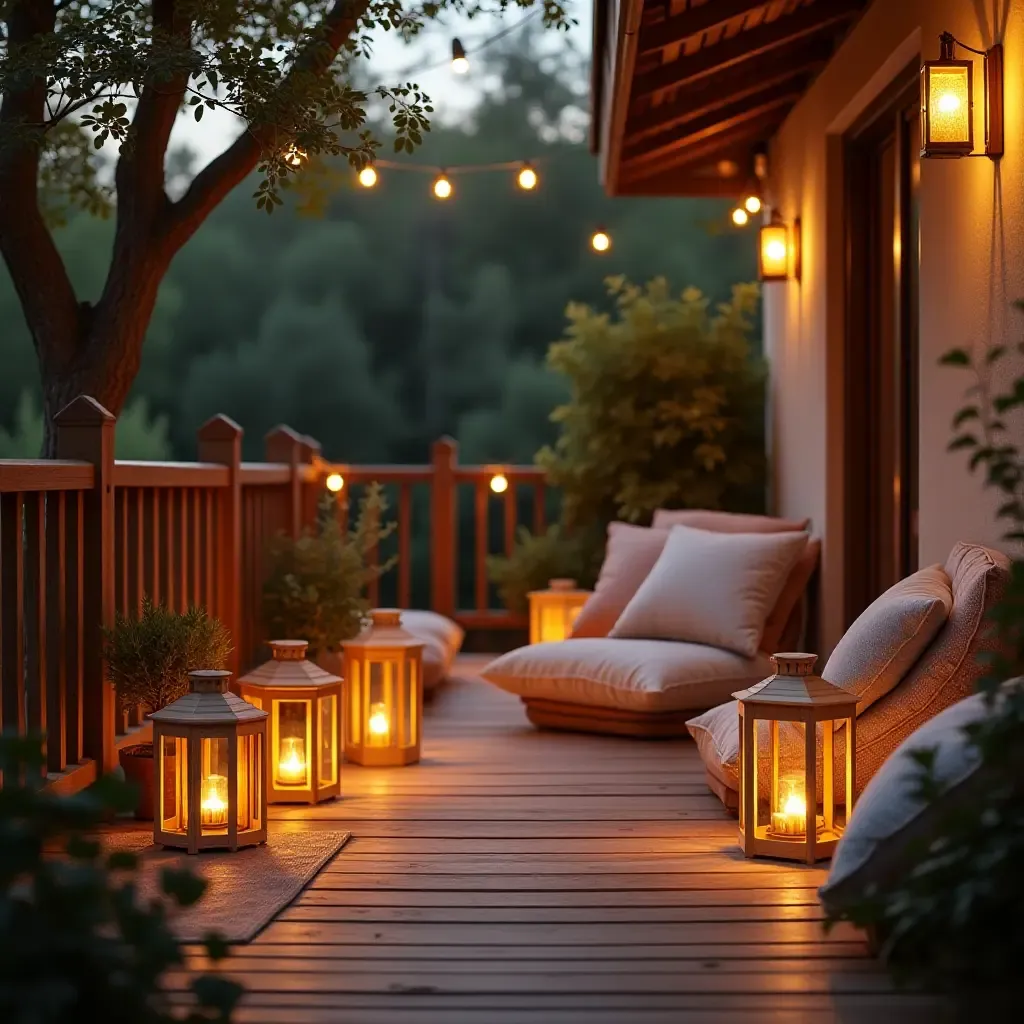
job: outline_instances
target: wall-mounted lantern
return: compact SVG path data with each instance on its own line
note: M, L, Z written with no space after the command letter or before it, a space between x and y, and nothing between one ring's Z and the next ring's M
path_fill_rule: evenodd
M1003 153L1003 53L1001 44L997 44L987 50L977 50L958 41L951 33L945 32L940 37L940 55L938 60L925 62L921 68L921 157L957 157L984 155L997 160ZM958 47L983 57L984 85L985 141L984 152L974 153L974 63L972 59L956 60L955 51Z
M796 220L791 228L781 218L777 212L773 212L769 221L760 228L758 249L759 279L763 282L775 282L787 280L791 277L800 280L800 220Z

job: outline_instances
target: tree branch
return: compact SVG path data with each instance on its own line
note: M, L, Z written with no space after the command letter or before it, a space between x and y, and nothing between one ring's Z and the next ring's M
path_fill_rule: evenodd
M0 121L9 140L0 151L0 248L21 303L43 369L65 366L75 358L79 308L67 271L40 210L38 176L43 135L41 128L47 97L45 75L41 75L19 88L8 88L0 103ZM7 16L9 53L15 54L19 48L55 31L56 13L51 0L24 0L11 6Z
M171 208L167 226L168 239L175 252L187 241L217 204L253 170L266 146L279 129L272 124L255 121L223 152L199 172L186 192ZM369 0L336 0L315 37L299 56L282 84L285 91L292 79L309 73L324 74L329 70L338 52L357 27L360 19L369 5Z

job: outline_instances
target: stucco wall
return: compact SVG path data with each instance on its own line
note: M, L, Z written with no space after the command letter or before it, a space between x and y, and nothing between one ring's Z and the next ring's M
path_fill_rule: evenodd
M938 34L946 29L977 49L1001 40L1005 48L1005 155L997 164L985 158L921 161L919 563L943 561L953 543L962 538L997 545L1000 531L993 514L998 500L967 472L965 456L946 452L951 420L969 380L959 372L937 366L938 357L950 347L1024 340L1024 316L1009 307L1024 291L1024 0L876 0L779 132L770 153L772 197L786 220L802 219L802 280L765 287L765 345L772 364L772 436L775 504L779 515L810 515L823 537L821 651L826 655L842 632L843 519L842 510L843 391L842 372L844 270L842 133L909 63L938 57ZM984 139L980 91L976 95L975 140Z

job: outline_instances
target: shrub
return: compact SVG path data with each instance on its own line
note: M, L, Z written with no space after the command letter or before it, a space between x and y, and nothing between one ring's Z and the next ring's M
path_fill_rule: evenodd
M380 484L372 484L366 491L360 503L355 526L349 533L343 530L335 513L336 499L327 491L322 498L316 528L305 530L298 540L281 534L271 542L269 549L269 573L263 589L263 611L266 628L273 638L307 640L312 655L334 649L341 641L357 634L370 607L366 594L366 587L396 564L394 558L379 565L369 565L368 556L395 529L395 524L380 525L388 506Z
M177 613L146 598L140 615L137 619L117 613L114 627L104 630L105 654L109 676L121 701L128 705L142 705L155 712L188 692L188 672L197 669L219 669L224 667L231 649L231 637L225 626L201 607L194 607L183 613Z
M964 806L946 799L946 789L936 780L934 750L915 751L918 767L914 796L923 803L946 802L950 809L938 834L921 845L915 869L888 886L873 891L841 916L877 933L884 957L899 976L951 990L959 996L1021 1002L1017 977L1024 950L1024 717L1024 679L1005 686L1003 681L1024 675L1024 564L1019 545L1024 539L1024 453L1013 438L1021 435L1008 425L1024 413L1024 374L1017 376L1003 392L993 388L992 368L1002 365L1008 350L992 347L978 366L964 350L953 350L942 359L947 365L973 369L976 375L970 401L954 418L955 437L949 448L970 452L970 470L984 469L986 485L1002 493L998 517L1007 524L1005 539L1019 554L1013 559L1009 587L992 612L990 624L998 652L981 684L990 701L990 715L967 732L967 740L976 750L985 784L981 797ZM1016 345L1018 354L1024 356L1024 344Z
M88 836L112 814L129 808L133 798L123 783L108 777L84 792L65 797L44 788L42 741L7 735L0 736L0 770L5 784L0 789L0 991L0 1019L7 1024L70 1024L87 1021L127 1024L229 1021L242 991L238 984L212 975L196 976L191 985L198 1006L186 1014L175 1008L163 980L167 970L184 968L184 955L167 922L175 908L191 906L201 898L207 883L186 870L164 869L161 876L162 899L141 901L136 888L137 855L126 852L105 853L99 841ZM210 959L218 960L227 952L223 939L211 934L205 944Z
M568 526L604 524L614 519L646 522L657 507L680 507L763 512L766 472L764 428L766 370L764 362L752 354L749 341L759 294L758 285L735 285L731 301L710 311L708 300L693 288L673 296L661 277L640 288L619 277L607 279L608 290L618 306L615 318L577 303L569 306L567 337L550 348L547 365L568 379L572 397L552 414L562 431L553 448L542 449L536 460L546 469L551 486L562 488L564 521Z

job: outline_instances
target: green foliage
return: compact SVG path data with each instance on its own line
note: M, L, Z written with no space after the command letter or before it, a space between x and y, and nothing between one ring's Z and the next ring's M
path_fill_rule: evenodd
M959 995L991 995L1020 1001L1018 975L1024 949L1024 695L1024 560L1019 543L1024 539L1024 452L1018 440L1024 404L1024 372L1001 387L995 380L997 373L1006 381L1009 350L990 346L979 360L963 349L951 350L941 362L974 373L966 404L955 414L950 450L970 452L969 469L984 472L985 486L1000 493L999 519L1005 524L1004 538L1015 552L1008 589L992 611L989 625L995 651L981 685L989 706L986 718L964 731L980 760L979 777L983 782L968 801L951 799L935 774L935 750L926 748L915 752L918 767L914 795L922 804L939 804L945 815L939 833L921 846L914 869L885 887L874 889L841 916L858 925L873 928L880 938L884 955L900 976L948 989ZM1014 346L1017 356L1024 356L1024 342Z
M194 1024L229 1021L243 990L235 983L214 975L195 976L190 984L197 1006L183 1014L163 981L167 971L185 969L185 958L169 924L175 909L193 906L205 892L206 882L187 870L163 869L160 898L142 901L137 890L138 856L128 852L107 852L92 835L114 813L131 809L134 795L125 784L110 777L71 797L44 789L42 741L3 734L0 738L0 766L5 784L0 788L0 1002L0 1018L7 1024L71 1024L99 1020L109 1024ZM207 955L216 962L227 952L224 941L213 933L205 940Z
M731 301L711 312L708 300L692 288L675 297L662 277L640 288L620 276L607 279L607 287L618 308L615 318L582 304L569 305L567 337L550 348L547 364L570 381L571 399L553 413L562 431L555 445L537 455L552 485L562 489L567 525L605 523L615 518L644 522L659 506L761 511L767 474L764 437L765 365L751 354L749 340L760 293L756 285L735 285Z
M171 448L168 436L168 423L166 415L150 419L146 399L141 397L127 405L118 420L115 435L115 454L118 459L153 461L166 461L171 459ZM0 428L0 459L37 459L42 449L44 427L42 414L31 391L25 389L19 398L10 432Z
M395 565L395 558L376 565L371 564L370 555L395 529L395 523L381 524L388 505L381 486L374 484L367 489L360 502L354 529L343 530L336 511L336 500L330 492L323 492L316 529L306 530L297 540L282 534L272 541L268 552L269 569L263 592L263 615L268 634L275 639L300 639L308 641L311 654L335 649L341 641L356 635L370 607L365 588Z
M531 590L545 589L552 578L572 578L583 588L591 588L596 580L603 551L601 536L593 531L576 530L570 533L558 524L553 524L543 534L535 535L521 527L511 556L489 556L487 563L489 577L497 586L499 595L506 607L515 612L524 612L527 608L527 595Z
M155 604L147 596L144 600L141 616L134 618L117 613L114 626L104 630L104 649L108 673L121 700L128 706L142 705L155 712L185 694L188 689L188 673L196 669L224 669L231 647L231 637L225 626L201 607L193 607L183 614Z

